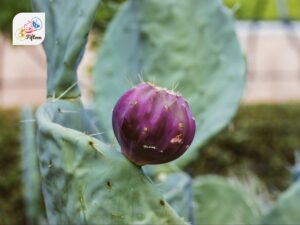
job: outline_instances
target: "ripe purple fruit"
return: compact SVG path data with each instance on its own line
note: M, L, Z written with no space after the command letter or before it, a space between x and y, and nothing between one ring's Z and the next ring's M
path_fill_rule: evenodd
M172 92L149 83L141 83L123 94L114 107L112 119L113 129L116 137L121 147L122 153L133 163L140 166L147 164L159 164L169 162L181 156L188 148L194 138L195 130L195 122L188 104L181 96Z

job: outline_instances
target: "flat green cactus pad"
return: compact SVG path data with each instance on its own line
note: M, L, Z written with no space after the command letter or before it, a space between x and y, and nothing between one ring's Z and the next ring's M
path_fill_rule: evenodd
M94 132L85 118L80 101L75 100L63 100L49 101L40 107L37 113L40 167L43 191L49 224L164 224L184 224L183 220L179 217L162 197L148 178L143 174L142 170L132 164L113 148L92 137Z
M300 183L299 181L294 184L285 192L279 198L275 205L269 214L262 220L262 224L275 225L279 224L286 225L296 225L300 224Z
M253 196L242 188L242 187L221 177L215 176L206 176L194 179L193 184L193 193L195 224L200 225L200 224L207 225L232 224L257 224L261 216L260 208L254 200Z
M113 132L111 126L111 111L118 98L133 85L143 80L153 82L157 85L178 91L187 99L190 104L197 126L195 139L188 152L174 162L178 165L183 167L196 158L199 148L211 137L226 125L235 113L243 91L245 76L245 63L234 30L234 24L231 16L218 0L128 0L110 25L100 49L98 61L95 68L94 77L95 108L98 112L100 122L109 132L109 141L113 140Z
M79 86L76 84L77 80L76 71L84 52L85 44L87 40L88 34L93 22L96 11L100 0L86 0L82 1L78 0L32 0L33 10L35 12L45 12L46 18L46 31L45 40L43 44L47 57L47 97L59 96L65 92L69 88L72 83L74 86L71 90L64 94L65 98L77 97L80 95Z

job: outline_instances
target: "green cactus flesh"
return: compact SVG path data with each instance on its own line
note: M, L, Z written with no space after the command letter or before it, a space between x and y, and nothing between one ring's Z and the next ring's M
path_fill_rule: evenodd
M111 146L106 145L97 139L92 137L91 132L95 132L85 118L83 109L79 100L63 100L49 101L40 107L37 114L40 168L42 180L42 186L49 224L184 224L183 220L179 217L162 197L151 182L143 173L141 169L133 165Z
M205 177L199 177L193 180L193 193L195 224L202 224L206 225L215 224L257 224L261 216L260 208L251 194L246 191L237 183L233 183L221 177L215 176L207 176Z
M30 225L31 224L38 224L42 222L43 218L43 212L41 208L41 200L40 196L41 190L41 184L38 164L38 160L36 148L35 131L35 122L33 114L32 109L28 107L22 108L21 117L22 121L21 122L21 137L22 163L22 171L23 185L23 189L25 204L25 209L26 217Z
M194 225L192 199L192 181L191 177L187 174L183 172L176 172L178 173L164 174L160 174L155 180L158 188L162 191L163 195L166 200L172 207L175 211L187 221Z
M294 183L288 190L281 195L273 208L268 215L264 217L261 224L275 225L279 224L286 225L296 225L300 224L300 212L299 208L300 200L300 183L299 181L295 183Z
M84 52L85 44L87 40L89 30L90 30L100 0L87 0L83 1L75 0L32 0L33 11L38 12L45 12L46 18L46 29L45 40L43 43L47 58L47 70L48 75L47 80L47 96L49 97L56 96L57 97L63 94L65 98L72 98L80 96L79 86L77 84L77 80L76 71ZM75 85L72 89L65 93L65 92L71 85Z

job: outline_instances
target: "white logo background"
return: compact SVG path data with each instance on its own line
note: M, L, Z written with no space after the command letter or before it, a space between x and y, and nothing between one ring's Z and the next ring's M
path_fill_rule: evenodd
M45 13L19 13L14 17L13 22L13 29L12 33L13 41L13 45L38 45L42 43L45 37Z

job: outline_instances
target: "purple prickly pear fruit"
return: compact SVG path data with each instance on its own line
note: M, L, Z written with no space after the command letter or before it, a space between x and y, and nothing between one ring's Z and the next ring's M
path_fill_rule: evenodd
M195 130L195 122L188 104L181 96L177 94L149 83L141 83L123 94L114 107L112 119L113 129L116 137L121 147L122 153L133 163L140 166L147 164L158 164L170 162L181 156L188 148L194 138Z

